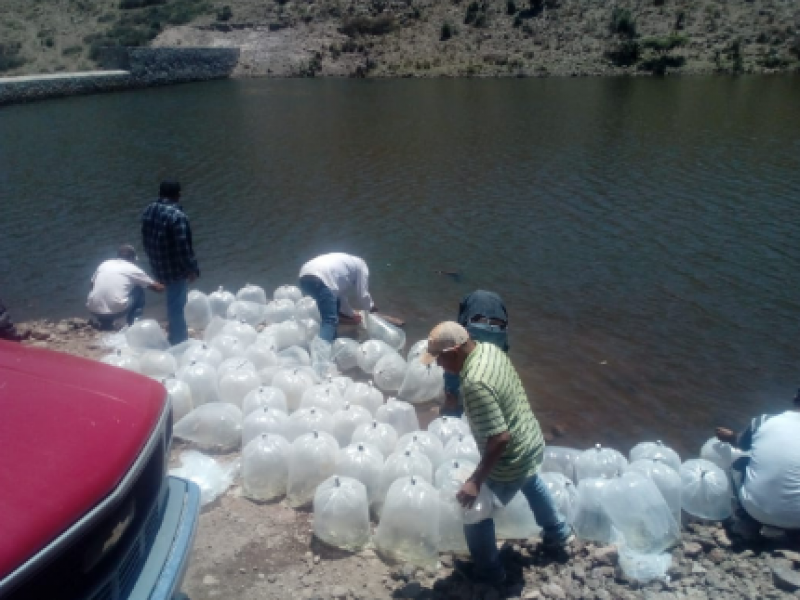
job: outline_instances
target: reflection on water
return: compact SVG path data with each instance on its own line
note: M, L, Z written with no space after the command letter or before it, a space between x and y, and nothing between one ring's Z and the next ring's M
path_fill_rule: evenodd
M717 424L743 425L747 415L786 407L798 382L796 333L800 307L794 289L800 275L798 194L800 165L799 79L745 78L450 81L231 81L72 99L0 110L0 294L18 318L81 315L91 273L122 241L139 241L138 214L153 197L161 177L180 178L202 269L201 289L257 283L269 289L293 280L301 263L318 253L337 249L362 255L371 266L374 294L382 311L406 319L409 343L424 336L437 320L454 317L460 296L477 287L497 290L507 302L511 320L511 356L523 375L538 416L547 428L559 423L567 433L558 443L585 446L596 441L627 449L634 440L660 438L693 453ZM150 314L163 315L163 300L150 294ZM460 272L460 280L439 274L440 270Z

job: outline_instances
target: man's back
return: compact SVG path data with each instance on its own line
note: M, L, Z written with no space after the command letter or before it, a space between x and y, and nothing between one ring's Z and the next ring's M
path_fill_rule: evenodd
M199 273L193 251L191 230L186 215L178 204L160 200L150 204L142 214L142 235L144 247L150 261L155 278L164 283L168 283L185 278L192 272Z
M87 307L92 312L96 314L114 314L124 311L128 305L132 288L137 285L144 287L151 285L153 281L147 274L134 264L124 259L110 259L100 264L93 278L93 288L88 298Z

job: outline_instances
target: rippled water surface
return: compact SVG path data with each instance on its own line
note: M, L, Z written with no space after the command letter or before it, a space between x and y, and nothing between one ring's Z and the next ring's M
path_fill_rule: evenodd
M717 424L743 426L748 415L784 409L800 382L800 299L800 78L689 78L668 80L326 81L226 81L128 93L67 99L0 109L0 294L17 318L81 316L92 270L122 242L139 243L138 216L166 175L181 179L202 271L201 289L257 283L269 289L294 280L302 262L320 252L342 250L362 255L371 266L374 295L382 311L406 319L410 341L422 338L436 321L454 317L460 295L478 287L496 290L506 299L511 317L513 361L523 375L538 416L547 429L558 423L567 433L557 442L582 446L595 441L627 449L634 440L660 438L693 453ZM162 299L150 294L149 314L163 316ZM460 280L437 274L436 270L459 271Z

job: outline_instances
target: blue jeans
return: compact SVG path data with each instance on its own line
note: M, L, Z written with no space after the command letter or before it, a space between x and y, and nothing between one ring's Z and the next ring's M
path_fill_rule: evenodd
M543 541L548 542L565 541L571 533L570 527L558 512L545 484L537 473L528 479L507 483L495 482L488 479L486 483L501 503L506 506L519 490L524 494L537 522L543 528ZM499 578L503 571L496 542L494 519L490 518L475 524L464 526L466 540L477 572L490 579Z
M303 295L312 297L316 301L321 319L319 337L324 340L332 343L336 338L339 319L338 315L340 307L340 301L334 294L319 278L312 276L305 276L300 278L299 282L299 286Z
M508 352L508 335L506 329L502 329L498 326L485 323L470 323L467 328L471 338L476 341L491 343L497 346L505 352ZM440 412L440 416L444 416L460 418L463 414L464 410L460 393L460 382L459 375L445 372L444 375L444 386L445 392L450 393L457 397L459 401L457 407L453 409L446 409Z
M130 295L130 304L127 310L116 314L103 315L94 313L100 325L101 330L112 330L115 321L120 318L125 317L128 325L132 325L135 321L142 317L145 304L145 289L137 285L132 288Z
M188 340L188 329L184 313L184 309L187 301L188 293L188 281L185 279L166 283L166 291L167 313L169 328L168 340L171 345L176 345Z

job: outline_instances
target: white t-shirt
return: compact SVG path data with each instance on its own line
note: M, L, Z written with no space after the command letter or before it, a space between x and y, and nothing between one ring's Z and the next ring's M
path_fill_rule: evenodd
M369 270L366 264L361 258L343 253L331 253L319 256L304 264L301 269L299 276L312 275L318 277L333 293L340 301L340 312L351 317L354 313L353 308L365 310L371 310L374 304L368 289Z
M121 259L112 259L104 262L99 266L92 279L93 288L89 295L86 305L90 312L104 315L117 314L127 310L130 302L130 293L134 286L147 287L155 282L144 271L131 262Z
M741 491L742 504L748 514L761 523L781 528L795 529L800 527L800 412L788 411L782 414L769 418L757 429L753 436L750 462L747 467L744 484Z

